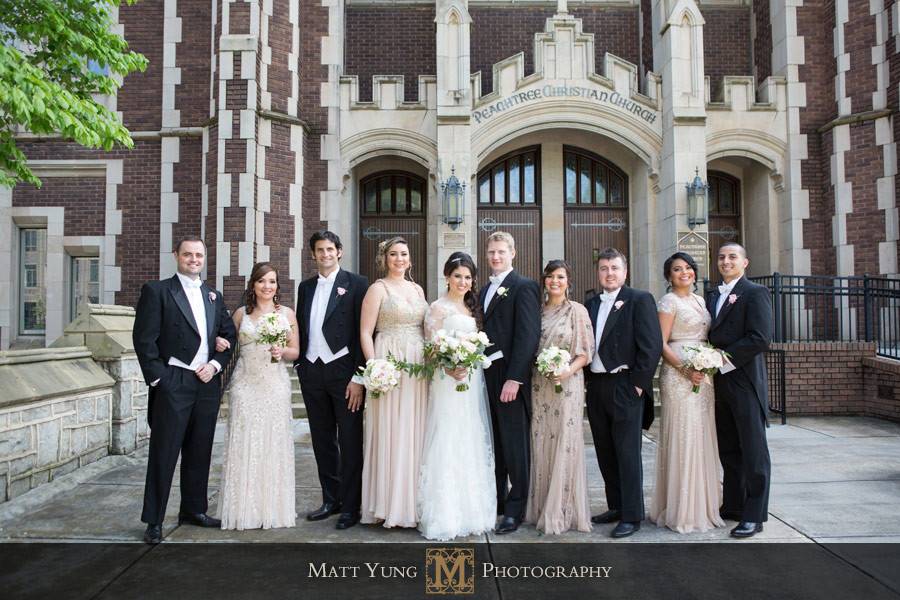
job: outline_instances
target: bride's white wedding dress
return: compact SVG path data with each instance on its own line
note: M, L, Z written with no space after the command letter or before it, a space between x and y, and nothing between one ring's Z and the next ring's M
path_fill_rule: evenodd
M496 520L496 493L490 416L482 369L476 369L468 380L469 390L462 392L455 391L457 380L444 374L436 373L430 387L423 456L420 474L417 507L418 527L425 538L444 541L457 537L483 533L493 528ZM426 341L437 330L468 332L477 331L475 319L463 313L451 302L443 298L430 305L425 321Z

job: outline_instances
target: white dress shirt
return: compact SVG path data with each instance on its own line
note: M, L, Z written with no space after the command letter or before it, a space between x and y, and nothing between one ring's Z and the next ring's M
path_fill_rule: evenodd
M719 285L718 289L720 293L716 306L716 311L714 318L718 316L722 309L728 297L732 292L737 283L740 281L741 277L739 277L727 284L723 284ZM724 365L718 369L721 374L726 374L736 369L736 368L726 356Z
M713 318L717 317L723 307L726 300L731 293L738 282L742 278L738 277L731 282L726 284L722 284L717 287L720 293L716 306L716 312Z
M201 290L202 282L199 278L194 280L180 273L176 273L185 293L200 334L200 345L190 364L187 364L173 356L169 358L168 364L192 371L196 371L201 366L208 363L214 367L217 373L221 370L221 365L215 360L208 360L210 355L207 334L207 321L203 295ZM154 386L159 382L158 378L150 384Z
M612 311L621 288L613 292L603 292L601 295L601 304L598 311L596 324L595 339L595 352L590 366L590 370L595 373L617 373L628 369L627 365L620 365L608 372L600 358L599 351L601 338L608 318Z
M333 354L322 331L329 301L332 295L337 275L340 269L336 270L326 277L319 274L310 312L309 341L305 357L309 362L314 363L319 359L326 364L349 354L349 350L346 346Z
M487 289L484 302L483 309L484 314L486 314L489 306L498 289L502 286L503 280L514 270L511 268L496 275L490 276L491 282ZM493 361L503 357L502 351L496 351L486 358Z

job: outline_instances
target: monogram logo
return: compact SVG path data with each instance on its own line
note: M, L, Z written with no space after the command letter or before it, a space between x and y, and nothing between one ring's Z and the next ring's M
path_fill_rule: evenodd
M426 587L426 594L444 595L453 594L475 594L474 548L426 548L426 567L425 571Z

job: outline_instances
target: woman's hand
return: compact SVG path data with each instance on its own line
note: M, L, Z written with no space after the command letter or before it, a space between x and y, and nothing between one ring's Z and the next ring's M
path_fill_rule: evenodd
M272 345L274 346L270 346L269 350L272 357L273 358L280 361L284 353L284 348L280 346Z
M230 343L227 339L217 336L216 341L215 348L216 352L222 352L226 350L231 347Z
M564 380L570 377L574 374L570 367L567 367L564 372L552 378L552 382L556 385L561 385Z
M693 385L698 386L706 379L706 375L701 371L690 369L690 379Z
M462 381L464 379L468 376L468 369L464 367L458 367L455 369L444 368L445 373L453 378L458 381Z

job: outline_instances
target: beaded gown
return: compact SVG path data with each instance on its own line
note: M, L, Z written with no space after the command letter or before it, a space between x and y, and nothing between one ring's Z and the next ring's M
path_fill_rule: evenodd
M219 511L223 529L242 529L290 527L295 526L295 464L292 431L291 386L288 373L283 362L272 363L268 346L255 343L258 322L244 314L239 330L240 354L232 377L228 423L226 435L222 486ZM283 324L290 326L286 316L279 310L279 317Z
M580 369L562 382L563 392L557 393L553 382L542 375L535 368L532 379L531 463L530 486L526 520L535 524L537 529L545 533L556 534L572 529L585 532L592 531L585 460L583 427L585 395L584 375ZM594 336L589 315L584 305L568 301L559 306L545 306L542 312L540 350L553 346L569 351L573 359L580 354L592 359L594 351Z
M365 412L361 523L376 523L383 521L383 527L415 527L417 523L416 507L417 499L416 494L423 447L428 390L428 380L411 377L403 372L398 386L377 398L367 397ZM423 323L428 304L424 298L418 297L411 300L392 292L387 285L381 282L388 292L380 307L375 329L374 354L376 358L387 358L389 354L400 360L412 363L423 363Z
M708 377L701 385L699 393L692 392L692 382L663 360L660 375L661 422L657 454L655 489L649 512L650 519L661 527L667 527L681 533L707 530L725 525L719 514L719 508L722 502L722 489L715 422L715 401L713 385ZM669 292L658 301L658 311L675 315L668 345L683 357L685 347L706 341L711 319L702 299L696 293L684 298Z

